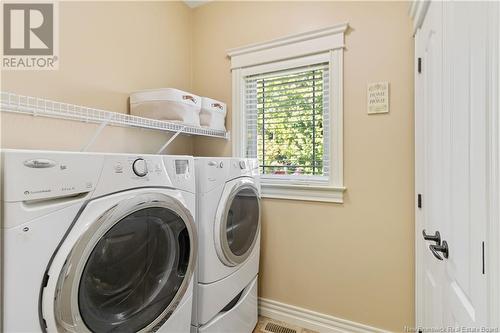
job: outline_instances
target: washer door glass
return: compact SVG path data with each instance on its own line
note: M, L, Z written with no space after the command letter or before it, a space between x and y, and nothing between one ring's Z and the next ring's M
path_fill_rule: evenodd
M117 222L96 244L84 268L79 285L78 300L80 314L86 326L93 332L137 332L151 323L165 310L174 299L185 277L191 249L189 235L185 223L176 213L164 207L150 207L135 212Z
M240 263L248 257L250 251L253 247L259 230L260 211L259 198L254 188L250 187L243 187L238 189L231 201L227 203L231 204L230 205L226 215L225 232L226 239L230 252L230 256L236 263Z

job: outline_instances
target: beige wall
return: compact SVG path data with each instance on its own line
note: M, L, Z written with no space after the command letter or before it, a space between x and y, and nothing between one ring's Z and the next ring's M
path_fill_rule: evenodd
M414 324L413 225L413 47L407 3L357 2L257 2L223 2L207 4L194 10L193 92L231 102L231 81L226 49L346 22L352 27L347 35L344 62L344 162L346 193L345 203L341 205L268 199L264 200L263 218L260 296L366 324L395 331L402 331L404 326ZM373 116L366 115L366 84L375 81L389 81L391 92L390 114ZM195 153L202 155L230 155L230 143L196 138Z
M175 87L189 90L191 86L192 11L182 2L60 2L60 66L58 71L2 71L1 90L120 112L127 112L128 98L130 92L143 89L162 87ZM1 131L2 147L16 148L74 150L82 147L92 135L97 126L74 122L35 118L30 116L3 114ZM170 135L163 133L145 130L108 127L90 150L101 151L151 153L157 151ZM169 152L174 153L192 153L192 138L185 137L177 139Z

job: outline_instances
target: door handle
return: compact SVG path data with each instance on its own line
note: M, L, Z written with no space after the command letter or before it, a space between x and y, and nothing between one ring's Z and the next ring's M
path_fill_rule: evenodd
M434 235L430 235L426 234L425 229L423 229L422 232L424 240L429 241L437 242L435 243L438 245L442 244L441 243L441 239L439 231L436 231Z
M443 258L444 257L445 258L447 259L449 256L449 252L448 245L446 241L443 241L441 245L429 245L429 248L433 255L439 260L443 260ZM441 255L437 252L441 252L443 255L443 256L442 258Z

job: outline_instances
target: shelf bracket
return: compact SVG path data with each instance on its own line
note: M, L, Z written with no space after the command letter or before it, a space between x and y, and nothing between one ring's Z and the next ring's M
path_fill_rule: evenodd
M158 151L157 154L161 154L177 137L177 136L183 132L186 127L187 126L183 126L171 137L169 139Z
M107 118L107 119L102 122L96 130L90 140L82 147L81 152L86 152L92 146L99 136L104 129L109 123L112 117L111 113Z

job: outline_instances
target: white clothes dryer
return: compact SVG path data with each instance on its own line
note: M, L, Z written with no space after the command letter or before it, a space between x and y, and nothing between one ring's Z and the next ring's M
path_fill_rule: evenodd
M256 159L229 158L195 158L195 166L197 181L197 225L200 245L195 300L196 305L193 314L193 331L206 332L232 332L247 333L252 332L257 322L257 282L260 248L260 219L261 211L258 163Z
M195 186L194 163L192 157L9 150L3 150L2 154L3 180L3 219L2 223L3 245L3 276L2 312L4 332L189 332L192 312L193 276L197 252L197 237L194 223L195 209Z

